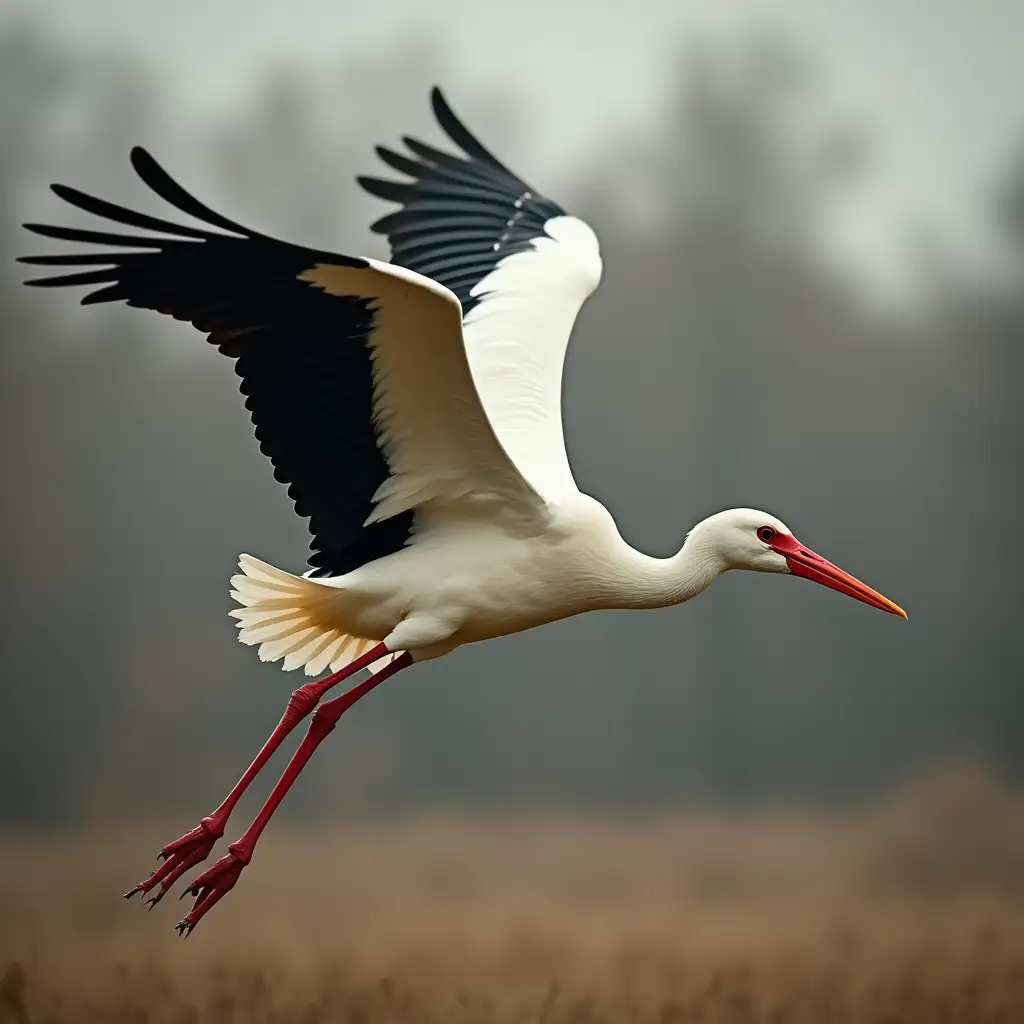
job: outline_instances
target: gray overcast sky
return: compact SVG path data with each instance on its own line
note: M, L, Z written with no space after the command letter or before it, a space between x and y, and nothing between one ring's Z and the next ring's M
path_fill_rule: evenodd
M387 42L434 36L453 62L454 80L447 85L458 108L472 112L465 94L477 83L517 89L537 112L538 151L563 167L572 148L590 147L608 122L655 118L678 42L689 34L732 35L741 30L775 25L805 43L819 64L826 106L876 130L879 140L872 185L849 211L839 229L843 243L861 264L892 265L907 221L926 219L961 246L981 256L985 242L972 231L972 207L1024 137L1024 2L1017 0L603 0L597 2L420 0L304 0L300 3L213 0L5 0L0 20L29 13L71 42L118 45L135 53L164 77L170 100L180 110L229 111L269 64L283 60L309 67L336 65L347 51L386 52ZM546 169L532 164L529 172L536 181Z

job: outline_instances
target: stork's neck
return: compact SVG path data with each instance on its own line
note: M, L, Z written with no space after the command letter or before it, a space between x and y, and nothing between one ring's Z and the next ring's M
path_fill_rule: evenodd
M684 602L703 592L728 566L708 535L698 525L689 535L679 552L668 558L656 558L638 551L622 542L628 553L622 561L621 574L617 573L614 583L616 607L629 608L651 608L666 607Z

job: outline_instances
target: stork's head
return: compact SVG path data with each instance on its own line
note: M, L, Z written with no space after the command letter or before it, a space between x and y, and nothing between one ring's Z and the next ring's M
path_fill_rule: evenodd
M890 613L906 618L906 614L899 606L825 559L797 540L787 526L774 516L754 509L738 508L718 513L703 521L693 532L699 535L699 542L721 559L726 569L741 569L766 572L790 573L823 585Z

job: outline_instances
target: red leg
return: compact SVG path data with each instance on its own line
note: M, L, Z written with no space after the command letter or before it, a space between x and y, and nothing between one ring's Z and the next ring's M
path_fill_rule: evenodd
M330 689L388 653L384 644L379 644L337 672L316 681L305 684L293 692L283 715L273 732L247 770L219 807L195 828L178 839L162 848L158 856L164 861L149 877L124 895L128 899L139 892L146 893L159 884L159 891L146 902L152 908L183 873L206 858L224 831L230 815L237 802L259 772L296 725L307 716Z
M358 684L341 696L319 706L314 713L305 737L292 757L267 801L243 836L229 846L227 854L212 867L195 878L182 895L188 894L196 897L192 909L176 926L180 934L187 936L199 921L235 884L243 869L250 861L257 841L282 800L320 743L334 728L342 714L359 699L386 679L413 662L411 655L406 652L366 680Z

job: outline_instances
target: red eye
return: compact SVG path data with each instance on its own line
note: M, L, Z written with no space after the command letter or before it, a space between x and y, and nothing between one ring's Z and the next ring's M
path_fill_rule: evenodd
M775 535L775 530L769 526L762 526L757 532L759 537L763 542L768 543L774 539Z

